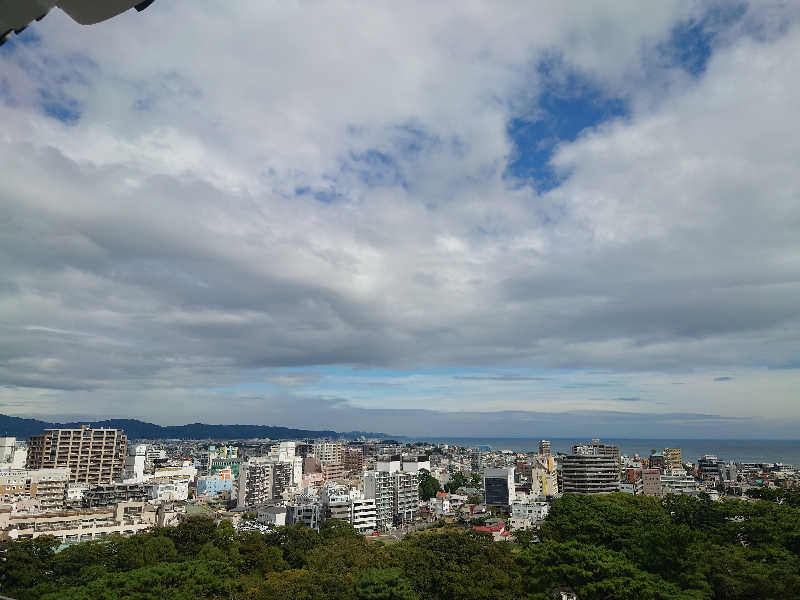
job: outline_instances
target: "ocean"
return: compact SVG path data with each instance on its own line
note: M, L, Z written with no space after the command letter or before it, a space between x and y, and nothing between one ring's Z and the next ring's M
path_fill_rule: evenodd
M721 460L739 462L780 462L800 467L800 440L744 440L722 439L622 439L602 438L601 443L619 444L622 455L631 456L636 453L642 456L649 456L651 449L661 450L666 447L680 447L684 461L696 462L698 458L706 454L717 455ZM486 438L466 437L464 438L419 438L420 441L452 444L465 447L489 446L493 450L512 450L522 452L538 451L539 438ZM550 438L552 453L569 453L573 444L590 442L587 438Z

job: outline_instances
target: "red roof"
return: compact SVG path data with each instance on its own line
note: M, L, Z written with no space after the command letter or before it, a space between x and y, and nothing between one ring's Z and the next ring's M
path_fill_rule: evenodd
M488 533L501 532L505 531L505 524L501 522L488 526L473 526L473 530L480 532Z

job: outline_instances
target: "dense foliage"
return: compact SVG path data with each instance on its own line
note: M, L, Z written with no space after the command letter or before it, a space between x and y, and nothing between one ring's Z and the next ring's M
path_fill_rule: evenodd
M572 588L581 600L696 600L783 599L800 598L800 510L777 498L752 502L671 496L664 499L619 494L584 497L568 495L556 502L539 532L525 531L517 544L490 541L486 534L440 525L391 544L369 544L346 523L329 520L319 533L301 526L285 527L266 535L255 532L236 533L227 521L217 526L207 519L191 519L176 528L161 529L129 538L113 537L100 542L81 543L59 551L53 538L1 543L0 553L0 593L22 600L185 600L198 598L236 600L328 599L345 600L462 600L549 599L554 588Z
M756 499L760 499L767 500L779 503L784 503L794 507L800 507L800 490L792 490L776 488L751 488L747 490L747 496Z
M441 491L441 487L438 480L430 474L430 472L424 469L419 469L419 486L420 498L423 500L428 500L436 496L437 493Z

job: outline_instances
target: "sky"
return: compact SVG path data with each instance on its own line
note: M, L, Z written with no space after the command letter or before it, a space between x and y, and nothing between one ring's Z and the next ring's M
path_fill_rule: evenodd
M731 2L367 2L159 0L142 13L132 11L95 26L80 26L56 9L0 49L0 413L48 419L132 417L159 423L246 423L426 435L800 438L800 6L777 1Z

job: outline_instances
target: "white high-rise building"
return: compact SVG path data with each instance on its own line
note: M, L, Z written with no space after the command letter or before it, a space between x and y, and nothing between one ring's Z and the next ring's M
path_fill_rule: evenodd
M419 480L417 472L403 472L399 470L399 461L378 461L379 470L364 473L364 497L375 501L376 525L379 530L385 530L395 525L412 522L417 517L419 506ZM395 470L388 470L397 465ZM380 470L381 466L387 470Z
M16 447L16 437L0 437L0 463L11 463Z
M271 447L269 453L269 457L276 461L285 462L292 462L296 455L296 441L284 441L276 444Z
M376 466L376 470L384 472L393 473L397 472L401 470L401 457L398 453L393 455L382 455L377 457Z
M348 522L361 533L369 533L377 528L375 500L371 498L366 498L361 491L342 485L329 483L322 487L322 519L338 519Z
M364 493L365 497L373 499L375 504L376 518L376 528L382 531L391 528L394 522L393 513L393 475L387 471L376 470L365 473L363 478L364 484Z
M123 472L123 481L140 482L144 481L144 476L147 451L147 445L143 444L129 445L125 459L125 464Z

